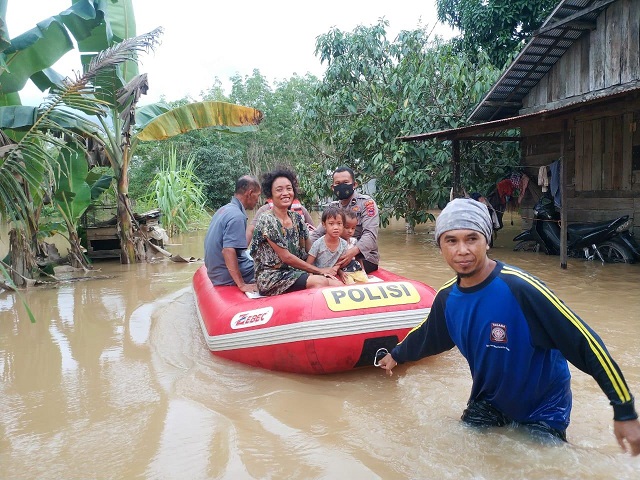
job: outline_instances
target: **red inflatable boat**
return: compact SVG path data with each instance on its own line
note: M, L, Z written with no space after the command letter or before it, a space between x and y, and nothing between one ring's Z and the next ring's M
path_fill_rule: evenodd
M192 278L197 310L203 334L209 348L215 355L261 368L296 373L321 374L346 371L359 367L372 365L377 349L384 348L391 350L414 327L424 320L430 310L436 291L428 286L381 269L370 275L371 283L311 289L269 297L250 298L234 286L213 286L207 275L206 267L201 266Z

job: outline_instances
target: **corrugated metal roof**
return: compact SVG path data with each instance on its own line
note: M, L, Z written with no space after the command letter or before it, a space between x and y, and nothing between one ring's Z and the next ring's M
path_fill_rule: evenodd
M470 115L469 121L476 122L498 120L516 116L522 107L522 100L530 91L549 71L559 59L584 32L595 28L597 17L608 5L618 0L562 0L540 28L535 32L534 36Z

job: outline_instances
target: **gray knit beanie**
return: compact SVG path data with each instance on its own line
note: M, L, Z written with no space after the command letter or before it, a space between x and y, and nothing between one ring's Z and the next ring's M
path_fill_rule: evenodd
M478 231L484 235L488 243L490 242L492 233L492 220L487 207L481 202L468 198L457 198L448 203L437 218L436 221L435 238L438 245L440 236L446 231L464 229Z

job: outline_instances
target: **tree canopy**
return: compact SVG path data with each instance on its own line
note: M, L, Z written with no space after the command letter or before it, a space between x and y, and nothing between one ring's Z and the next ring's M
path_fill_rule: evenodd
M443 22L459 30L462 34L459 40L462 49L472 54L480 50L484 51L495 66L502 68L517 54L534 32L542 23L558 3L558 0L436 0L438 19Z
M308 180L317 176L317 171L306 168L315 161L316 153L299 120L299 116L310 100L319 81L314 75L296 76L277 82L272 86L256 68L250 76L235 75L230 79L232 87L229 95L224 92L219 79L215 79L212 86L205 92L204 99L230 102L258 107L265 115L257 132L240 135L223 135L211 129L190 132L162 143L148 142L138 146L131 178L130 191L133 196L145 191L148 178L158 170L163 153L169 145L175 147L180 156L196 155L196 173L202 178L207 207L214 209L228 202L232 195L236 179L243 174L259 175L277 165L287 165L297 170L302 188L301 200L314 203L314 189ZM187 103L187 98L170 104L172 108Z
M404 143L396 139L402 136L463 126L470 112L497 78L500 73L481 52L473 62L466 53L458 54L449 43L431 39L425 29L401 32L393 42L386 37L386 20L370 27L358 26L352 33L334 29L317 39L316 54L327 66L326 73L307 110L304 120L310 138L323 148L324 160L320 165L321 171L327 171L344 162L361 175L360 183L376 179L376 200L382 206L381 215L383 225L392 217L403 217L412 226L432 219L428 211L449 197L452 180L450 146L436 141ZM517 161L512 146L482 144L467 152L463 181L468 188L480 189L500 176L505 164ZM498 166L492 165L496 158L503 159Z

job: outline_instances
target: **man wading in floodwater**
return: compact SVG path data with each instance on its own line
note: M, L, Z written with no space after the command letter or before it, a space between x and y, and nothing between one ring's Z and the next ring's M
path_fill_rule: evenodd
M630 449L632 455L640 455L640 426L633 399L620 369L608 352L600 337L539 280L526 272L487 257L492 230L492 221L486 206L472 199L455 199L446 206L436 220L435 238L443 256L457 276L442 287L436 296L427 319L412 331L378 364L389 373L399 363L415 360L449 350L456 346L468 361L473 380L472 391L461 420L473 426L522 426L541 438L566 440L572 402L568 361L594 378L607 396L613 408L615 437L623 450Z

